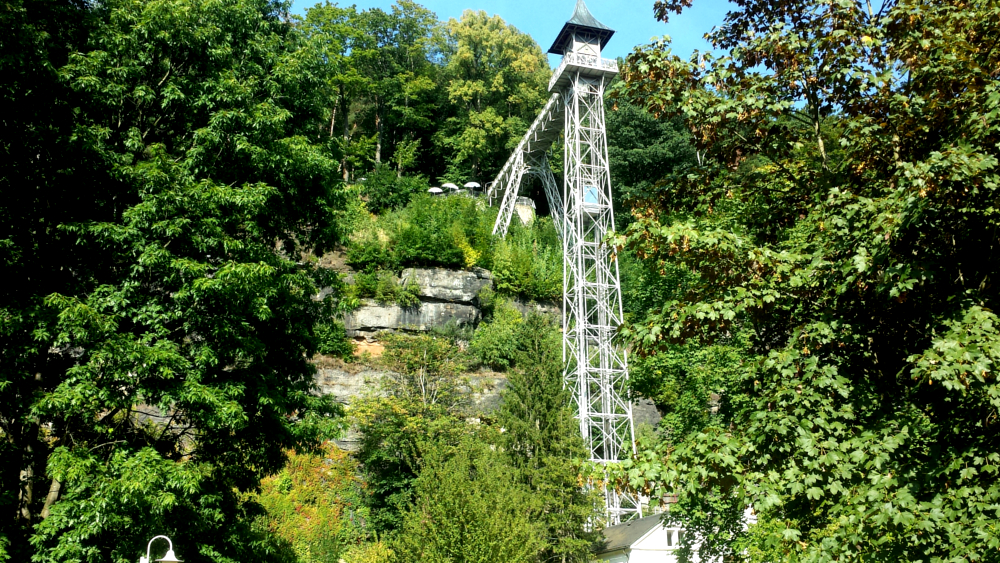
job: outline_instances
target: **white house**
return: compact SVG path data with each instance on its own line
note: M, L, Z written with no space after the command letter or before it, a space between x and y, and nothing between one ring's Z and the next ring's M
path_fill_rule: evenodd
M675 563L677 559L674 553L678 545L680 530L676 528L665 528L661 522L662 514L655 514L604 529L605 545L596 555L597 561L611 563Z

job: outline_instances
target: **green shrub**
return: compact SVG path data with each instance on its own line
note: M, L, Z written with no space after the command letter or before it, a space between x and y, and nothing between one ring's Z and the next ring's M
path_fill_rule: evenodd
M498 292L505 294L543 301L556 300L562 295L563 254L562 247L550 218L543 217L536 220L532 225L525 227L513 221L506 238L496 242L493 250L492 263L492 271Z
M484 317L492 317L497 301L496 292L489 286L484 286L478 293L476 299L478 306Z
M489 267L493 238L491 233L496 211L471 198L459 197L434 197L423 195L416 197L403 209L371 218L363 224L359 224L351 235L347 253L348 263L358 269L373 269L396 270L403 267L437 267L456 268Z
M389 234L383 227L380 221L369 215L366 220L357 222L355 229L350 236L346 253L347 263L358 270L395 270L398 266L395 256L391 249Z
M430 186L426 177L422 176L414 176L398 177L395 168L380 163L366 178L361 187L361 194L366 198L368 209L373 213L379 214L406 206L413 196L426 192Z
M353 341L347 337L345 328L343 324L334 320L330 320L316 326L315 333L318 341L317 350L319 354L341 358L346 361L353 359L356 346Z
M348 296L360 299L364 298L373 299L381 304L397 304L403 307L413 307L419 305L420 286L414 281L410 280L405 284L399 284L395 275L390 271L357 272L354 276L354 284L346 286Z
M497 293L542 301L557 300L562 294L562 245L550 218L541 217L527 227L513 220L505 238L493 237L492 230L497 211L484 205L482 201L463 197L433 197L421 195L415 197L405 208L376 217L370 215L364 220L356 221L347 252L348 263L357 269L372 271L381 270L397 271L403 267L485 268L493 271Z
M398 232L393 249L398 263L403 266L438 266L458 268L470 268L482 264L482 258L488 254L492 237L490 230L482 225L489 214L481 211L476 200L462 197L420 197L398 215Z
M251 495L250 499L258 502L263 510L257 523L288 544L298 563L323 563L337 560L347 547L358 542L363 531L357 524L353 514L362 489L357 462L347 453L331 442L326 442L317 453L288 451L288 461L279 473L261 480L259 491Z
M502 299L497 301L492 318L482 323L476 331L470 345L470 351L484 364L495 370L501 371L513 367L519 346L519 327L523 321L520 312L507 301Z

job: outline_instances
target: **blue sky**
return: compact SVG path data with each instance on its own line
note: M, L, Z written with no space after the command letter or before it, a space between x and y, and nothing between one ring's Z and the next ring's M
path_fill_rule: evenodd
M653 0L587 0L588 7L596 18L617 32L605 49L604 56L610 58L627 55L635 46L649 43L651 38L668 35L673 39L673 52L686 58L693 50L708 50L711 46L702 38L712 27L721 23L730 5L727 0L696 0L693 7L678 15L673 15L667 25L657 21L653 17ZM436 14L440 20L459 18L465 9L484 10L491 15L496 14L522 31L529 33L546 51L564 23L571 17L576 0L416 0ZM344 7L355 3L359 9L378 8L389 10L394 0L348 0L336 2ZM317 0L294 0L293 11L300 13L315 4ZM550 61L555 67L559 58L550 55Z

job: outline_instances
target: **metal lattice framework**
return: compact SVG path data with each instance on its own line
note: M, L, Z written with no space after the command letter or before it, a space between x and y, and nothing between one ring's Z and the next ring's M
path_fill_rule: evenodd
M618 265L609 246L603 242L609 232L615 230L604 111L604 90L618 71L617 62L601 58L601 49L612 32L591 16L582 0L578 0L575 16L566 24L551 51L564 56L550 83L551 98L488 190L490 198L502 198L493 234L506 234L521 184L536 176L542 180L554 221L561 234L564 249L563 356L565 364L565 385L571 390L582 434L593 462L604 464L619 461L635 452L632 406L627 393L628 372L626 351L612 339L623 318ZM613 525L642 513L638 498L605 485L607 525ZM564 185L560 195L546 156L554 141L565 132Z

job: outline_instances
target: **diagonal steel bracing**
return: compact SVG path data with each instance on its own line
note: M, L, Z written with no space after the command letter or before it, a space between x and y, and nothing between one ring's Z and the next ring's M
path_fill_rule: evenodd
M537 177L542 181L547 200L558 230L561 230L562 205L558 187L548 162L547 154L552 145L559 137L563 128L563 115L564 107L559 93L554 93L518 145L495 179L487 188L487 196L491 201L500 198L499 213L492 233L504 235L509 227L517 197L523 183Z

